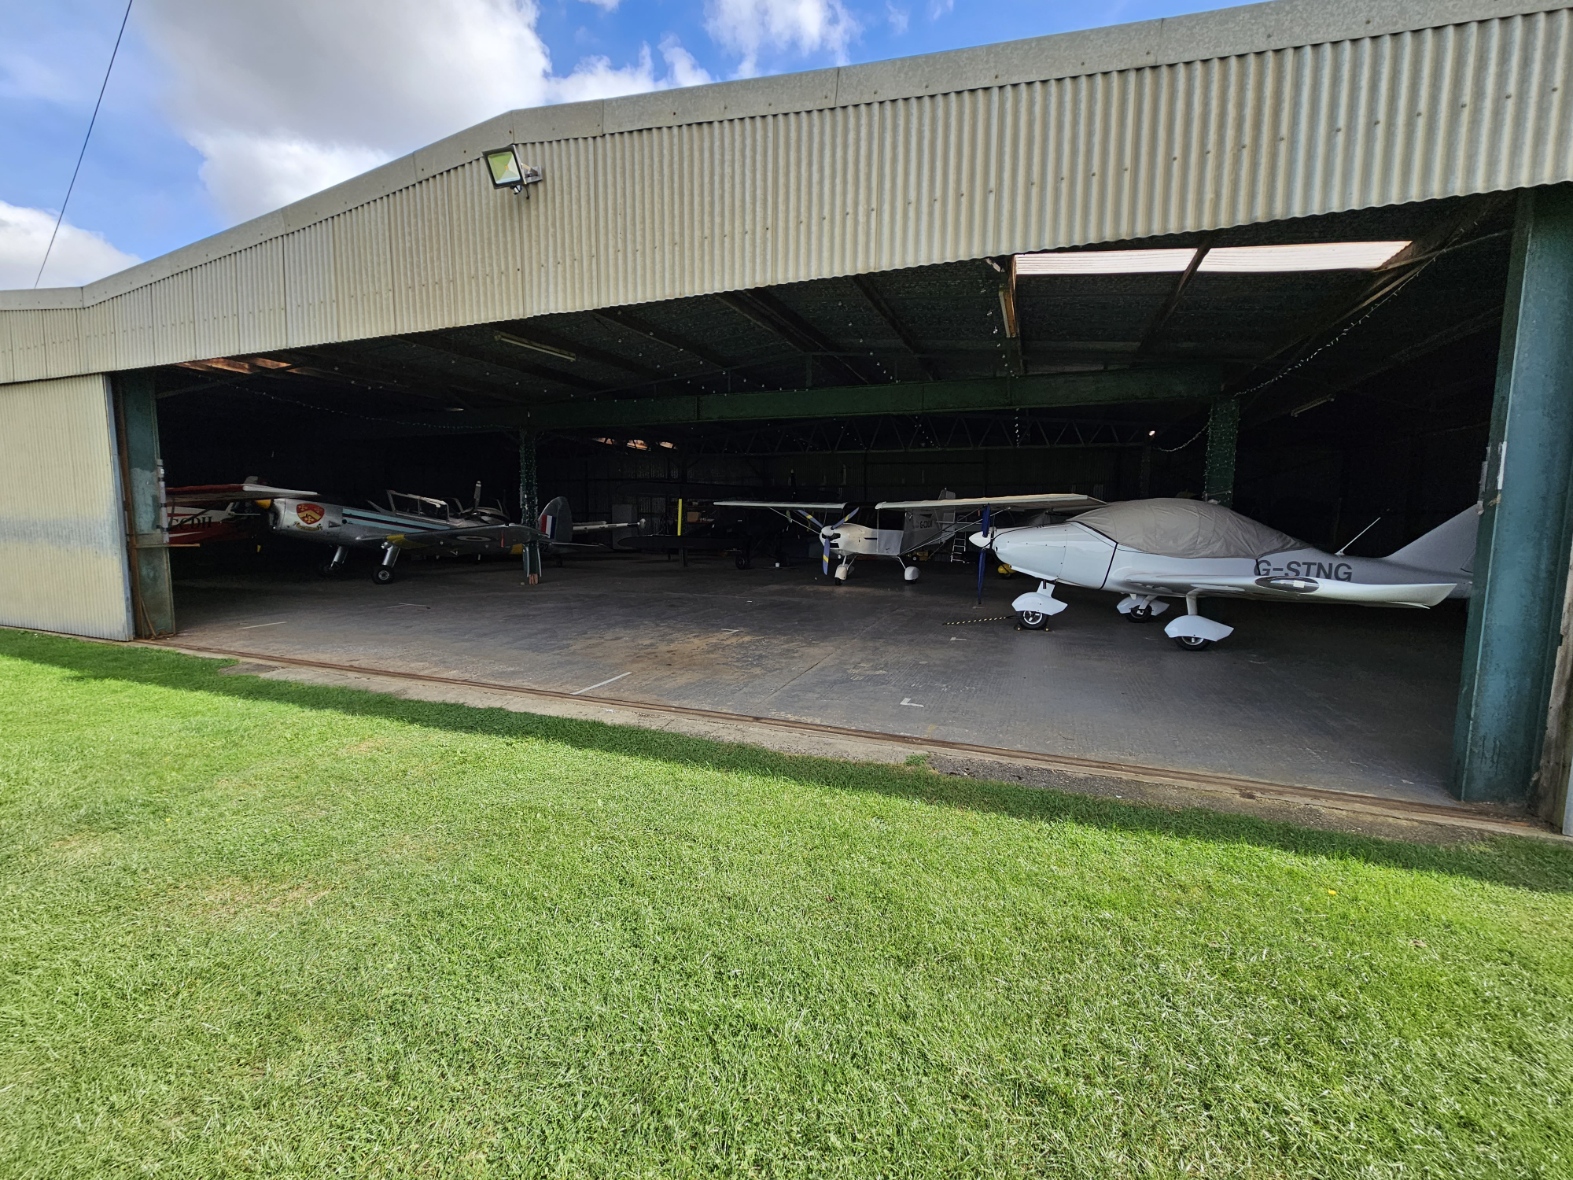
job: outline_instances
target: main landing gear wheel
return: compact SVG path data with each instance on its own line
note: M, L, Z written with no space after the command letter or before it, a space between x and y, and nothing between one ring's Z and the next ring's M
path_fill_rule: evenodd
M373 573L373 581L379 585L385 585L389 584L393 581L395 576L392 568L385 566L381 566Z
M738 570L746 570L751 568L752 564L751 556L744 553L740 553L735 556L735 565Z
M1050 618L1046 613L1035 611L1021 611L1018 615L1019 625L1025 629L1032 630L1045 630Z
M1134 623L1145 623L1150 621L1156 616L1151 605L1138 605L1132 607L1126 615L1127 619Z
M1174 636L1174 641L1182 650L1193 651L1201 651L1213 646L1214 641L1195 636Z

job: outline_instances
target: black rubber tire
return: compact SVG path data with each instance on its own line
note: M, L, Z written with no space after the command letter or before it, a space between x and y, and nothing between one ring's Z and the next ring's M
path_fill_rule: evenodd
M752 564L751 556L745 553L739 553L734 556L735 567L739 570L746 570L751 568Z
M1152 621L1156 616L1151 606L1134 606L1126 614L1127 619L1134 623L1144 623Z
M373 575L373 582L379 585L387 585L393 582L396 577L392 568L384 566L379 566Z
M1174 636L1173 639L1177 646L1186 651L1203 651L1213 646L1214 641L1194 636Z
M1020 611L1018 615L1018 623L1023 629L1032 630L1043 630L1047 628L1050 616L1046 613L1033 611Z
M317 571L320 577L327 579L336 576L340 567L335 567L330 561L319 566Z

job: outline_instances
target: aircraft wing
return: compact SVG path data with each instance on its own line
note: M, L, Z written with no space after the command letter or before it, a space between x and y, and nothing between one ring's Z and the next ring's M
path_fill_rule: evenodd
M386 535L386 542L402 550L444 546L456 542L473 539L480 540L495 540L503 547L535 540L550 541L547 536L532 527L520 524L494 524L407 530Z
M876 510L918 511L929 510L975 510L987 507L993 510L1009 510L1044 509L1067 513L1078 512L1101 506L1104 502L1097 498L1071 493L1048 493L1046 494L880 502L875 505Z
M1156 594L1179 596L1194 591L1204 595L1242 597L1281 601L1298 600L1420 608L1429 608L1445 600L1455 587L1455 583L1376 584L1298 577L1207 576L1194 578L1159 575L1121 574L1119 581L1142 587Z
M766 509L780 511L796 509L818 511L840 511L846 507L846 503L774 502L735 500L721 500L712 502L714 506L750 509Z
M279 498L313 498L317 493L304 490L279 488L261 484L249 483L183 486L165 489L166 502L173 506L195 506Z

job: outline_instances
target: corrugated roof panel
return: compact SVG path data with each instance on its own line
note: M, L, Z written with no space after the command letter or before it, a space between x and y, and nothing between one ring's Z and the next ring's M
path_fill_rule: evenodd
M150 366L161 362L154 338L154 303L152 286L135 289L106 303L113 311L116 336L116 363L122 369ZM180 359L200 359L188 357Z
M178 357L182 359L197 359L207 355L197 345L194 304L196 295L194 270L153 282L149 289L151 305L152 346L155 357Z
M394 305L387 200L378 200L333 219L332 226L334 301L337 307L339 332L343 339L362 339L388 334L395 330Z
M43 311L29 310L7 313L5 317L11 324L11 340L13 380L22 381L31 380L49 371L45 344L44 315Z
M242 250L235 256L242 352L260 352L277 346L285 338L287 321L285 305L284 258L284 241L280 238Z
M284 339L277 344L296 347L346 339L339 331L335 293L335 274L333 240L333 223L331 219L292 232L283 238L284 286L284 304L287 325Z
M192 274L194 350L204 357L218 357L236 354L244 349L240 329L237 255L231 255L197 267Z

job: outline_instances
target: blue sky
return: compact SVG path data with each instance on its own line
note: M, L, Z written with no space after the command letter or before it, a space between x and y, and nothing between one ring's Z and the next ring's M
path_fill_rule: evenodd
M902 56L1227 6L1225 0L621 0L210 0L137 0L44 286L81 283L209 235L510 108ZM124 7L124 0L0 0L0 288L31 286L76 157Z

